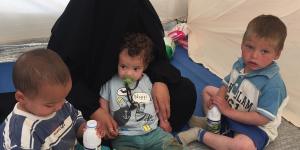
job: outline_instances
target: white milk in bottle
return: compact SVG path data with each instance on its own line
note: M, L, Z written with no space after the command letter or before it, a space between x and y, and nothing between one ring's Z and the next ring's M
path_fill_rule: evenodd
M218 134L220 133L221 125L221 114L217 107L215 105L210 109L208 110L207 115L207 129L208 131L213 133Z
M89 120L86 125L86 129L84 133L83 134L83 144L85 149L88 150L100 150L101 148L101 138L97 135L97 131L96 129L97 125L97 121L93 120Z

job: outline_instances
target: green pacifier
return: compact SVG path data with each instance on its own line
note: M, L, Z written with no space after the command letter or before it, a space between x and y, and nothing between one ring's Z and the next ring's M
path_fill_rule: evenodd
M132 84L134 81L134 79L130 77L125 77L123 80L124 85L128 85L128 86Z

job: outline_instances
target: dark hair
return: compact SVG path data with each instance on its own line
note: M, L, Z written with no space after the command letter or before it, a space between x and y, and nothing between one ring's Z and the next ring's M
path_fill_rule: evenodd
M13 82L16 89L19 90L25 94L32 96L36 95L39 91L40 87L45 84L56 85L56 84L61 85L66 85L71 78L70 73L66 65L63 61L58 54L51 50L42 48L38 48L40 49L35 49L24 53L18 58L13 68Z
M124 38L120 49L121 49L120 53L121 52L124 50L128 50L128 55L132 57L142 55L145 67L149 66L148 65L151 61L153 56L152 55L152 51L153 43L151 39L145 34L141 33L128 33Z
M285 40L287 35L287 29L285 25L278 17L271 15L261 15L256 17L252 20L249 23L243 37L243 44L250 36L255 35L261 38L264 38L272 40L276 50L279 52L283 49Z

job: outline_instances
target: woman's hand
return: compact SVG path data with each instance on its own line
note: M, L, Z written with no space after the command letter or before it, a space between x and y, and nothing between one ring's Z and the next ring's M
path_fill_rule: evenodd
M168 120L163 120L160 114L158 114L159 116L159 121L160 119L159 124L160 128L161 128L166 132L172 132L172 128Z
M99 138L103 138L105 136L105 132L103 124L101 122L97 121L97 125L96 129L97 131L97 135ZM78 136L78 137L82 137L84 132L86 131L87 127L87 122L83 122L85 123L82 123L79 129Z
M157 112L161 115L162 119L167 121L170 116L170 98L169 91L167 85L161 82L156 82L153 84L152 91L152 96L154 100L154 102Z
M111 139L116 138L114 137L118 136L118 126L114 119L111 116L108 112L100 108L99 108L91 115L91 119L97 120L99 123L100 121L102 125L103 123L103 127L105 131L105 137Z
M104 126L104 124L102 122L98 121L97 120L97 125L96 130L97 128L97 134L99 138L101 138L105 137L106 133Z

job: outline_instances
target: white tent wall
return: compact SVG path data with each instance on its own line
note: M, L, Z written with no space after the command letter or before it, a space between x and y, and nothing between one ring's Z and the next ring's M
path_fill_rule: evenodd
M288 30L288 35L286 40L284 49L278 62L280 66L280 71L287 86L288 92L290 99L284 111L283 116L297 126L300 127L300 82L300 71L299 66L300 50L300 0L248 0L250 1L244 0L216 1L198 0L188 0L188 25L190 30L189 39L189 55L195 62L202 63L212 71L222 78L230 72L233 63L240 55L240 46L243 34L249 21L260 14L272 14L281 18L286 25Z
M63 11L67 4L69 0L49 0L45 1L41 0L0 0L0 44L13 42L31 39L36 38L42 38L49 37L52 27L58 17Z
M187 0L150 0L158 14L162 23L166 23L171 21L175 19L182 18L186 18L188 10L187 9Z
M0 44L8 43L36 38L42 38L49 37L51 29L53 25L57 19L61 14L65 8L69 0L49 0L45 1L41 0L0 0ZM182 18L187 17L187 0L150 0L153 5L158 13L162 22L166 23L177 18Z

